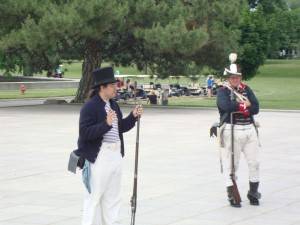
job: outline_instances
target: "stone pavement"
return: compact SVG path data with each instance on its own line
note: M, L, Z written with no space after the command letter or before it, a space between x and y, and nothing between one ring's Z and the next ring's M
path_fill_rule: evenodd
M11 107L15 106L16 107L29 106L42 105L47 100L51 100L55 101L64 100L68 102L69 102L75 97L70 96L66 96L64 97L58 97L40 98L34 98L16 99L1 99L0 102L0 108Z
M5 107L9 107L16 106L14 107L24 106L28 106L39 105L43 104L43 102L47 99L40 98L42 99L39 98L35 99L10 99L0 100L0 108Z
M284 112L263 112L257 117L262 127L260 132L262 145L261 153L262 201L259 207L250 206L246 198L248 186L246 163L242 158L238 182L243 201L242 209L235 209L228 206L225 195L225 189L220 171L218 153L215 141L208 138L208 128L217 119L217 112L213 110L187 109L146 109L141 122L139 180L138 193L138 205L136 219L136 225L278 225L300 225L300 158L299 145L300 113ZM82 209L83 187L80 174L74 175L66 171L69 154L76 146L79 113L80 106L58 105L33 106L0 108L0 225L80 225ZM136 130L134 129L125 135L127 153L124 162L124 167L122 197L123 201L122 214L123 225L130 223L130 199L132 191L135 141ZM123 112L128 113L128 107Z

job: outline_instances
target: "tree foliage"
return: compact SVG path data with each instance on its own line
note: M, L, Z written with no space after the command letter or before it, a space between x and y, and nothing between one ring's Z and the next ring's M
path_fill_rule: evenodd
M86 97L92 82L92 71L105 61L124 66L136 65L139 70L165 78L169 76L190 75L200 74L203 68L213 69L217 73L221 74L227 62L229 52L237 51L247 79L255 75L258 67L263 63L265 58L283 47L290 48L295 45L300 29L294 34L292 29L294 22L298 16L289 13L287 4L280 0L264 0L256 1L236 0L142 0L33 0L0 0L0 69L4 69L9 72L19 69L27 76L45 70L51 71L64 59L78 59L83 60L82 69L82 77L75 101L83 101ZM279 32L278 26L284 27L284 31Z

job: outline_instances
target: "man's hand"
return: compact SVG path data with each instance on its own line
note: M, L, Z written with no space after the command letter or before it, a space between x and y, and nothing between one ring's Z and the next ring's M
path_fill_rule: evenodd
M248 100L244 101L244 102L247 108L251 106L251 102Z
M137 105L133 110L132 112L134 117L136 118L137 117L142 115L143 113L143 109L141 105Z
M251 106L251 102L248 100L242 100L238 98L237 97L237 102L245 105L246 107L247 108Z
M240 112L246 117L248 117L250 114L248 107L252 106L251 105L250 101L248 100L243 100L245 101L241 101L239 104L239 110L238 108L239 112Z
M115 118L116 118L116 114L115 111L111 110L107 113L107 116L106 121L109 126L112 126L112 124Z

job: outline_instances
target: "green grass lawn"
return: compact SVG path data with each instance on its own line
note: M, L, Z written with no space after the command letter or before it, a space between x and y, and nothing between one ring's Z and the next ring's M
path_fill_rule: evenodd
M81 78L82 74L82 62L80 61L76 61L71 64L65 63L63 63L63 68L65 71L64 77L67 78ZM115 67L115 70L117 70L121 73L119 74L126 74L135 75L142 74L134 67L123 67L119 66L121 67ZM103 63L102 66L109 66L109 63ZM45 71L42 75L42 76L46 76L46 72ZM37 74L34 76L41 76L41 74Z
M246 82L255 92L261 104L261 108L278 109L300 109L300 60L268 60L265 65L260 68L258 75L251 80ZM17 91L0 91L0 99L17 98L53 97L56 96L66 96L75 95L76 91L75 89L54 89L50 90L27 90L26 94L22 95ZM184 97L177 98L176 96L169 99L169 104L173 106L193 106L216 107L215 98L210 99L206 98ZM65 77L74 78L80 78L81 74L81 62L76 62L72 64L65 63L64 66L67 70ZM157 80L158 83L177 83L186 84L190 83L189 79L183 78L180 79L170 78L165 80ZM119 70L121 74L141 74L133 67L126 68L122 67L117 67L116 70ZM137 78L138 83L149 83L150 79L148 78ZM205 84L205 77L199 79L199 83Z
M260 68L259 73L251 80L246 82L254 91L256 95L260 102L261 108L270 109L300 109L300 60L268 60L266 64ZM172 97L169 101L170 105L187 106L202 106L207 107L216 106L215 98L210 99L206 98L202 99L192 98L177 98Z
M174 106L179 106L196 107L216 107L216 99L215 97L209 98L211 99L204 97L190 97L184 96L186 97L173 97L169 98L169 105Z
M0 99L15 99L34 98L39 98L54 97L73 96L77 93L76 92L77 89L71 88L67 88L69 89L31 89L27 90L25 94L23 95L18 91L0 91Z
M251 80L246 83L250 85L255 92L261 104L262 108L287 109L300 109L300 60L269 60L260 70L258 75Z
M260 68L258 75L251 80L246 82L255 92L261 104L261 108L276 109L300 109L300 60L268 60L265 65ZM189 98L183 97L179 98L175 97L169 98L169 104L175 106L192 106L215 107L216 103L215 98L210 99L206 98ZM157 81L163 83L175 83L178 81L175 79L170 79L163 81ZM186 84L190 82L188 79L182 79L178 82ZM206 79L200 79L199 82L204 83Z

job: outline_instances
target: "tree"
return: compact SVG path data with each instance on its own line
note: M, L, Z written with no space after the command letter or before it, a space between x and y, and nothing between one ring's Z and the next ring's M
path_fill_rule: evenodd
M44 4L40 4L43 2L38 0L32 1L20 1L8 0L6 1L0 1L0 7L1 11L0 18L0 36L8 41L13 43L15 40L13 34L10 38L12 39L7 40L6 35L12 31L17 30L22 28L23 24L29 17L33 19L39 18L47 7L47 2ZM2 48L0 50L2 56L1 59L0 68L6 70L6 74L17 70L22 71L24 75L32 75L32 73L40 71L40 68L38 68L39 63L43 57L37 55L29 50L21 43L8 49L4 48L6 43L2 42L1 44Z
M0 33L0 51L16 66L17 61L22 65L31 65L31 59L35 69L46 70L56 65L63 58L72 58L83 59L82 75L75 101L83 102L92 83L92 71L99 66L104 59L115 64L129 65L136 64L141 71L147 69L149 73L156 74L163 78L172 75L187 75L198 72L206 65L220 71L224 67L228 53L234 49L238 49L240 12L244 5L244 1L228 0L221 1L215 0L162 0L158 1L150 0L97 0L90 1L74 0L70 1L62 0L45 0L42 5L40 0L29 0L22 4L28 10L24 12L14 12L18 16L23 15L22 19L13 21L11 26L7 26ZM9 0L8 8L13 7L14 1ZM15 56L18 60L13 60Z
M233 1L229 0L221 1L214 0L210 1L194 1L197 3L197 7L194 7L194 15L197 15L197 24L204 24L209 35L209 40L193 57L197 65L201 67L207 66L215 70L219 75L223 74L224 68L228 63L228 54L234 51L239 52L239 41L241 33L239 27L242 18L241 11L243 11L249 6L243 1Z
M121 31L117 34L115 33L110 37L116 37L113 41L107 44L107 57L114 61L114 63L127 66L132 64L137 65L139 70L147 70L148 73L158 75L161 79L172 75L176 76L187 74L186 66L192 61L188 58L198 50L208 40L208 36L205 30L201 27L190 28L188 25L191 16L190 11L190 7L186 6L184 2L180 1L163 1L142 0L138 1L129 1L129 16Z
M115 0L83 1L79 0L67 1L58 1L50 0L46 1L41 4L36 0L29 0L30 4L44 12L33 19L29 14L20 25L13 29L7 29L6 35L2 36L0 43L0 49L5 52L15 50L19 53L18 49L24 49L38 56L45 56L45 61L58 61L68 54L74 57L83 59L82 72L83 76L80 82L78 91L75 100L82 101L86 98L88 89L91 85L92 81L92 71L96 68L100 66L102 60L101 55L101 44L103 33L112 28L116 28L126 15L127 9L127 5L121 1ZM47 65L43 64L43 69L46 69Z
M300 53L300 6L299 4L299 8L295 8L291 13L293 23L292 28L293 26L294 30L292 38L293 41L292 44L293 47L291 48L295 49L299 57Z
M300 7L300 2L297 0L288 0L289 7L294 10L297 9L299 9Z
M284 49L286 52L290 53L297 48L299 41L299 28L298 30L299 25L296 14L290 10L286 1L284 0L249 0L248 2L251 10L247 10L243 12L243 19L240 28L241 33L240 46L241 50L240 63L242 66L243 73L246 79L250 79L257 74L258 67L263 64L266 58L279 58L279 51Z
M249 5L251 9L258 7L258 6L262 7L264 14L270 14L274 13L277 9L281 9L284 10L288 9L288 2L285 0L248 0Z
M239 62L242 68L243 78L247 80L252 78L257 72L259 66L263 64L266 58L270 42L270 33L264 15L262 8L258 7L256 11L250 11L248 10L243 12L243 20L240 27L241 33L241 37L239 42L241 47L241 53L239 58Z
M114 61L116 64L129 65L133 64L137 65L140 70L147 68L148 72L155 74L162 78L169 76L199 74L204 66L208 66L220 72L224 67L227 62L226 58L231 51L238 48L239 31L240 11L247 6L243 1L237 1L227 0L223 1L191 0L187 1L162 1L158 4L153 1L138 1L130 7L130 19L122 35L110 35L119 38L106 46L113 51L105 51L115 54ZM125 51L120 51L116 55L116 49L122 49ZM145 18L143 21L139 18Z

